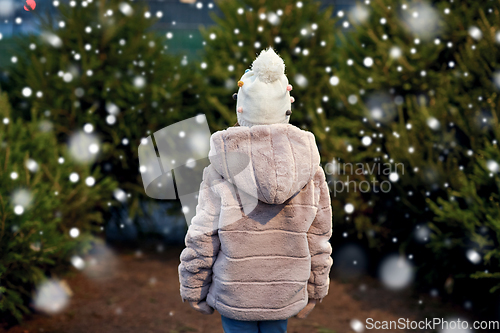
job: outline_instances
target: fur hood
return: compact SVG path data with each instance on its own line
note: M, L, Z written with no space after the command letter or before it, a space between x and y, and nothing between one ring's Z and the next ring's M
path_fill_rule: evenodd
M240 190L259 200L268 204L281 204L300 191L314 176L320 162L320 156L313 134L290 124L273 124L271 125L257 125L250 127L242 126L232 127L215 133L211 136L209 158L216 171L225 179L234 185Z

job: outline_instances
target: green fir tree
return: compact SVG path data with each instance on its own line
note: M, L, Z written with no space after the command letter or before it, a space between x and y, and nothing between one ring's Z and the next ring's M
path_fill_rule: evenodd
M150 29L159 14L149 12L148 8L141 3L116 0L97 0L59 4L55 15L39 14L40 23L38 34L19 36L12 51L13 63L2 66L6 77L1 85L8 93L18 113L14 116L29 119L32 106L53 123L59 142L67 143L79 131L91 131L98 141L98 152L88 162L97 162L105 173L118 181L120 187L135 198L144 194L139 169L137 153L141 139L166 126L186 118L197 112L193 107L196 101L197 84L186 58L169 54L168 42L173 36L171 32L160 35ZM136 209L139 201L130 199L129 208ZM82 153L86 154L86 147L82 144Z
M290 120L293 124L305 129L317 132L318 144L323 145L324 152L328 153L330 141L326 140L328 133L324 128L330 126L331 130L335 125L331 120L333 110L324 108L321 100L330 94L332 87L330 75L337 50L337 41L333 32L336 21L332 17L332 7L320 10L320 3L316 1L302 1L298 2L280 1L267 2L262 0L224 0L217 3L223 16L212 15L216 25L200 30L205 41L203 58L197 65L198 69L205 78L203 96L200 100L207 115L210 124L216 131L236 124L236 103L231 97L238 89L237 82L260 52L270 46L282 57L285 63L285 72L293 89L290 93L295 99Z
M88 250L95 234L102 233L103 219L102 213L106 210L111 199L111 192L117 185L112 179L103 177L99 170L73 163L65 147L58 144L50 121L37 119L37 110L33 108L32 121L26 122L13 116L15 112L11 109L5 93L0 93L0 317L21 320L23 315L30 312L28 305L34 288L52 274L62 275L68 270L71 258L76 255L81 255Z
M496 283L492 278L472 285L471 277L499 277L500 214L499 207L499 181L498 166L500 155L498 150L500 109L498 103L499 81L500 1L458 1L404 2L388 0L376 0L360 3L344 16L351 28L339 34L341 44L337 72L340 82L336 92L349 113L358 115L357 135L336 152L337 161L371 165L378 163L387 166L389 172L364 174L367 180L376 179L379 184L386 182L386 191L359 193L353 197L343 228L352 230L352 236L364 239L383 253L398 251L418 268L420 285L452 293L468 286L482 296L485 289L497 290ZM345 181L345 174L334 175L334 181Z

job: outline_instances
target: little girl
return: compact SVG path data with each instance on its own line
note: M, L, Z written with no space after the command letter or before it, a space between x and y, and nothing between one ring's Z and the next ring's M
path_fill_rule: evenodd
M237 126L216 132L211 136L209 157L211 164L204 169L195 216L192 220L185 239L186 248L181 252L179 269L181 298L203 314L212 314L216 309L221 315L224 333L285 333L288 319L293 316L304 319L329 291L329 274L333 261L331 257L332 214L329 190L313 134L288 124L294 99L289 95L292 87L284 73L285 67L283 60L270 47L261 53L238 82L239 92L232 97L237 99Z

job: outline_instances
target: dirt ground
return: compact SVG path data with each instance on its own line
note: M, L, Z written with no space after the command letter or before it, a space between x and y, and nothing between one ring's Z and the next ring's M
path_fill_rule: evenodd
M147 332L181 333L188 332L211 333L222 333L220 315L216 312L209 316L200 314L181 301L177 269L181 248L167 249L161 252L132 252L114 251L107 248L102 248L86 260L91 268L87 268L65 279L73 293L68 306L61 313L51 316L38 313L28 316L22 324L7 330L0 328L0 332L21 333L47 332L54 333L74 333L105 332L110 333ZM459 307L441 304L438 298L433 298L427 295L418 295L410 290L395 292L386 291L376 279L368 277L340 281L334 270L331 275L330 293L305 320L294 318L289 319L288 333L333 333L362 332L364 328L353 325L353 319L364 323L367 317L379 321L403 318L421 320L427 317L450 317L471 318L471 314L463 312ZM409 330L383 330L383 332L416 332Z

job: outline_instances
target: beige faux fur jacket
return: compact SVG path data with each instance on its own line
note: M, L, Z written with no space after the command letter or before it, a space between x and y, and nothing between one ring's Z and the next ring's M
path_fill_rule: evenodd
M197 302L203 301L226 317L239 320L278 320L292 317L307 305L308 298L321 299L327 295L329 287L329 274L333 261L331 257L332 214L329 190L324 171L320 165L320 157L313 134L290 124L275 124L247 127L232 127L215 133L211 136L209 157L211 164L204 169L195 216L191 221L185 240L186 248L181 252L179 270L181 300Z

